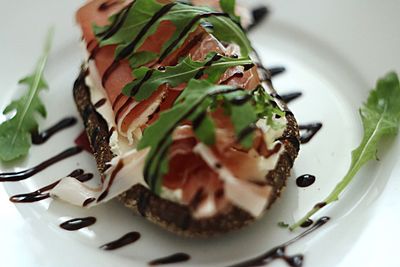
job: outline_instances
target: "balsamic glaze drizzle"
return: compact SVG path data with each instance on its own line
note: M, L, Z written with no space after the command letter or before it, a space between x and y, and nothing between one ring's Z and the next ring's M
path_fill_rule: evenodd
M232 267L242 267L263 266L269 264L275 260L280 259L284 260L289 266L294 267L299 267L303 266L303 262L304 256L299 254L292 256L288 256L286 253L286 248L296 242L310 234L327 223L331 219L328 217L322 217L311 227L298 236L281 245L274 248L259 256L249 260L236 264L229 266Z
M136 232L131 232L127 234L116 240L100 246L100 249L107 250L114 250L130 244L135 242L140 239L141 236L140 233Z
M0 173L0 182L14 182L23 180L31 177L56 163L57 163L65 159L73 156L78 154L83 151L81 147L72 147L49 159L36 166L26 170L17 172Z
M265 18L269 15L270 11L267 7L263 6L261 6L252 10L253 22L247 29L246 31L250 31L260 24Z
M61 180L57 180L57 181L50 184L35 191L28 193L21 194L15 195L10 197L9 201L16 203L30 203L40 201L46 199L50 197L49 191L56 187ZM78 169L66 176L75 178L81 182L85 182L91 180L89 179L93 178L93 174L89 173L84 173L83 169Z
M283 101L287 104L288 104L293 101L302 96L302 93L300 92L292 92L294 93L289 93L281 95L280 96L282 101Z
M94 104L94 107L97 109L101 107L107 102L106 98L103 98L101 99L97 102Z
M85 200L83 204L83 207L86 207L97 199L94 198L89 198Z
M39 145L44 143L51 137L58 132L74 125L77 123L77 119L73 117L67 117L48 129L40 133L36 132L32 132L32 143L36 145Z
M65 230L70 231L75 231L92 225L96 222L96 218L94 217L87 217L83 218L78 218L72 219L60 224L60 227Z
M308 219L302 224L301 225L302 228L307 228L313 224L314 223L313 220L309 219Z
M313 175L307 174L299 176L296 180L296 185L299 187L308 187L315 183L316 177Z
M153 260L154 261L149 262L149 265L152 266L162 265L178 263L190 261L191 256L185 253L176 253L169 256Z
M282 66L276 66L278 67L273 67L268 69L269 73L270 73L271 77L277 76L277 75L281 74L286 71L286 68Z
M299 125L299 128L301 132L300 140L301 144L305 144L311 141L311 140L321 129L323 125L321 124L323 123L310 123L312 124Z

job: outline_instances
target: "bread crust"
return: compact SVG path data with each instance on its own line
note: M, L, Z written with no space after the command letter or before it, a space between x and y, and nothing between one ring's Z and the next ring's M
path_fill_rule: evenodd
M247 211L234 207L224 214L219 214L211 218L201 219L196 219L191 216L191 212L188 207L159 197L154 194L147 188L142 185L135 185L129 190L117 197L125 206L156 224L167 230L179 235L189 237L209 237L240 229L256 220ZM88 72L82 71L75 83L73 91L76 104L83 120L87 135L100 173L104 173L107 168L106 163L110 161L113 157L109 144L109 137L108 126L105 120L97 112L91 101L89 88L85 85L85 78ZM297 123L292 113L288 110L286 117L288 122L287 127L283 135L280 139L284 145L284 152L281 154L275 169L269 172L266 178L267 183L272 186L273 190L267 209L271 206L280 195L285 186L295 159L297 157L299 149L299 132Z

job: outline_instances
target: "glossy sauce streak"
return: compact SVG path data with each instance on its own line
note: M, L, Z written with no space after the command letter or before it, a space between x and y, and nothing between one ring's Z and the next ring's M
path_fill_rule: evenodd
M323 125L321 124L323 123L314 123L310 124L304 125L299 125L299 128L301 132L300 141L301 144L305 144L311 141L311 140L321 129Z
M288 104L289 103L293 101L302 96L302 93L300 92L292 92L294 93L290 93L281 95L281 97L282 101L283 101Z
M85 200L83 204L83 207L86 207L87 206L96 200L95 198L89 198Z
M101 246L100 245L100 249L107 250L114 250L130 244L135 242L140 239L141 236L140 233L136 232L131 232L127 234L121 237L121 238Z
M313 220L309 219L307 219L302 225L301 223L301 227L304 228L308 228L309 227L314 223Z
M35 191L28 193L15 195L10 197L10 201L16 203L31 203L39 201L46 199L50 197L49 191L56 187L61 180L59 180L55 182L39 189ZM66 176L75 178L81 182L85 182L89 180L93 177L93 174L88 173L84 173L84 171L80 169L78 169Z
M247 31L249 31L253 29L257 26L268 16L270 12L268 8L264 6L261 6L252 10L253 22L247 29Z
M188 254L184 253L177 253L175 254L154 260L150 262L149 263L150 266L164 265L185 262L189 261L191 257Z
M273 67L268 69L269 72L271 76L272 77L276 76L285 72L286 70L286 68L281 66L277 66L279 67Z
M73 117L69 117L62 120L55 125L44 131L40 133L36 132L32 132L32 143L36 145L39 145L44 143L51 137L58 132L74 125L77 123L77 119Z
M299 176L296 180L296 185L299 187L308 187L315 183L316 177L314 175L306 174L305 175Z
M0 176L0 182L14 182L23 180L31 177L56 163L73 156L79 154L82 150L82 148L78 147L72 147L51 158L36 166L32 168L23 171L15 172L1 173Z
M322 217L310 228L298 236L287 242L281 245L276 247L261 255L252 259L230 266L231 267L243 267L264 266L269 264L275 260L280 259L284 260L289 266L294 267L299 267L303 266L303 262L304 256L300 255L288 256L286 253L286 248L296 242L313 232L328 222L331 219L328 217Z
M70 231L75 231L92 225L96 222L96 218L94 217L87 217L83 218L80 218L72 219L60 224L60 227L65 230Z
M106 98L103 98L101 99L97 102L94 104L94 107L97 109L103 106L106 102L107 101Z

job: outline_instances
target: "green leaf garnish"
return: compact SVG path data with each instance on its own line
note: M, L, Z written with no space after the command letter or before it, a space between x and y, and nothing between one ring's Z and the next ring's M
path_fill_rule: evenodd
M154 192L159 195L162 177L168 172L168 150L172 143L172 135L177 126L186 121L191 121L197 138L206 145L211 146L215 143L215 125L209 113L218 105L224 108L227 112L232 113L230 117L235 129L236 136L239 140L240 144L245 148L250 148L253 143L252 129L242 140L240 136L244 130L255 123L263 114L259 113L255 104L255 96L259 90L263 90L261 87L252 92L241 89L233 86L221 85L216 85L206 80L200 80L192 79L176 101L174 106L169 110L162 112L158 120L144 131L143 137L140 141L138 145L139 150L149 147L151 148L146 160L144 175L146 181ZM269 97L264 100L265 105L271 105Z
M154 0L136 0L132 5L127 12L128 12L126 19L122 26L118 30L118 31L109 38L105 39L99 38L100 46L113 45L126 45L136 38L140 32L151 19L153 15L163 7L163 5ZM149 29L148 33L144 36L143 40L138 43L138 47L144 42L145 38L149 36L154 33L158 26L160 22L156 23L154 28ZM105 32L112 24L110 26L98 27L94 25L94 31L98 37L101 32ZM118 14L110 17L110 22L114 22Z
M199 141L209 146L213 145L215 142L215 125L212 119L205 113L202 114L198 116L197 116L193 122L193 124L197 126L196 127L194 127L194 131L197 138L198 136Z
M196 80L192 79L184 91L186 94L182 94L178 103L172 108L162 113L157 121L145 130L144 134L138 145L139 150L150 147L151 149L146 159L146 163L144 172L144 176L151 189L157 194L160 194L161 177L168 172L168 159L166 155L170 146L172 143L172 134L176 127L187 118L196 119L190 116L203 112L207 105L202 105L207 99L215 95L237 91L241 89L235 87L222 85L216 85L204 80ZM196 109L201 108L201 112Z
M152 52L146 51L142 51L134 54L129 58L129 62L132 69L134 69L142 66L156 59L157 59L157 54Z
M153 192L160 194L163 175L167 173L169 164L167 155L172 142L172 135L177 126L187 121L192 122L194 133L199 141L209 146L214 145L216 140L215 131L215 125L211 115L213 110L222 106L231 119L238 143L244 148L250 148L253 143L255 124L260 117L273 123L273 115L285 115L280 109L273 105L271 97L259 88L251 92L235 87L215 84L227 69L238 66L244 66L245 70L254 65L249 56L253 50L249 40L240 25L240 18L235 15L235 0L221 0L221 6L224 12L219 12L208 7L192 6L181 1L175 1L163 4L155 0L136 0L110 19L110 25L105 27L93 27L100 46L116 45L115 62L124 59L128 59L135 80L124 87L122 91L127 96L134 97L136 101L142 101L148 99L160 86L167 84L172 87L188 84L174 104L172 108L161 113L157 121L146 129L138 145L138 149L151 148L146 160L144 172L145 179ZM238 44L241 50L241 58L233 58L221 56L215 53L210 53L203 61L195 61L189 56L180 60L177 65L154 68L183 44L189 35L203 24L212 25L204 29L212 32L217 39L222 42ZM139 49L148 38L155 33L163 21L167 21L175 26L174 30L164 43L159 53L139 51ZM145 67L150 62L153 68Z
M148 98L163 84L168 84L172 87L176 87L181 84L185 83L196 76L201 71L207 75L209 81L213 83L217 82L220 77L228 68L243 65L252 64L252 61L248 58L237 59L228 57L223 57L212 53L207 56L206 61L194 61L188 56L175 66L168 67L164 70L154 70L146 67L142 67L133 71L133 75L136 79L131 83L124 87L123 92L125 95L135 97L135 101L142 101ZM217 60L210 62L217 56L219 56Z
M129 9L125 9L120 12L127 12L126 19L116 33L106 38L101 35L112 27L113 23L105 27L94 26L93 29L97 37L100 46L113 45L117 45L116 54L117 59L132 57L137 51L149 36L153 35L162 21L170 21L176 28L173 34L163 45L162 50L158 56L165 56L170 54L180 47L186 39L188 35L192 32L202 23L207 22L213 24L213 33L220 41L237 43L241 48L242 57L247 57L252 50L251 44L246 35L239 25L232 20L229 16L223 13L219 13L212 9L207 7L192 6L184 3L178 2L166 4L161 4L154 0L136 0ZM118 14L110 18L110 22L118 21ZM226 2L225 7L231 9L231 3ZM134 68L137 66L133 65L130 67Z
M370 92L367 102L361 107L360 112L363 124L364 136L359 147L352 152L352 160L349 170L340 183L338 183L328 197L318 204L301 219L290 227L290 230L294 230L301 225L314 214L322 208L338 200L340 195L346 188L363 165L371 160L376 159L376 153L378 149L379 141L385 137L391 136L395 136L398 132L400 121L400 85L398 77L396 73L393 72L388 74L383 78L379 80L374 90Z
M14 101L5 108L2 114L7 114L15 110L15 114L11 119L7 120L0 125L0 159L4 161L11 161L19 158L27 154L31 145L31 132L38 128L38 124L35 115L37 113L46 118L46 111L44 106L39 97L39 92L44 89L49 88L43 78L43 73L50 50L53 33L52 29L48 34L43 53L37 64L34 73L22 79L19 83L22 84L27 85L29 91L19 99Z
M237 23L240 23L240 17L235 14L236 2L236 0L220 0L220 4L221 8L225 13L229 14L232 19Z

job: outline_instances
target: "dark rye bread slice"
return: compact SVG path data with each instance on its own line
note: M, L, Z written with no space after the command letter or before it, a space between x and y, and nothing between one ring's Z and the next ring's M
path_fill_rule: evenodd
M146 218L150 221L174 233L188 237L208 237L239 229L249 224L255 220L250 214L239 208L235 207L225 214L218 215L211 218L198 220L192 217L188 207L158 197L142 185L136 185L129 190L118 197L121 202L127 207ZM108 144L109 138L108 125L104 120L96 111L90 99L90 91L85 82L86 72L82 71L74 85L74 97L79 111L83 119L85 127L98 167L100 173L103 173L107 168L106 164L114 157ZM267 175L266 180L273 188L273 193L268 208L280 196L299 150L299 133L297 124L292 112L287 112L288 126L281 139L284 144L285 152L281 154L276 168Z

